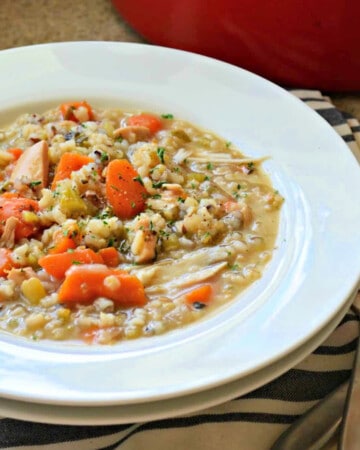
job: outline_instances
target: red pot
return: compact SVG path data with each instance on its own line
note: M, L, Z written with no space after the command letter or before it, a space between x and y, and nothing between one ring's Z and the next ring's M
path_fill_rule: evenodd
M360 15L360 2L355 0L265 0L261 2L254 0L151 0L113 0L114 5L125 19L142 35L152 43L200 53L233 63L281 84L287 86L337 91L360 90L360 27L358 23Z

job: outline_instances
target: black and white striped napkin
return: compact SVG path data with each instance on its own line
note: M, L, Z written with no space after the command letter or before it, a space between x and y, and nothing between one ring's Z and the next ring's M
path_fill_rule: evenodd
M356 316L349 311L340 324L327 340L309 356L294 368L270 383L245 396L212 408L186 416L143 423L109 426L68 426L41 424L0 417L0 449L8 449L89 450L182 450L186 449L207 450L268 450L280 434L295 420L326 395L349 377L353 361L359 325ZM360 126L357 120L337 110L319 91L296 90L291 92L300 98L327 120L342 137L360 162Z

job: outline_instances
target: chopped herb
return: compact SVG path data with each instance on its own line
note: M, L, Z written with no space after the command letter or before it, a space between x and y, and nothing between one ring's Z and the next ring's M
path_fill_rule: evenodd
M29 187L31 188L39 185L43 182L40 181L33 181L29 183Z
M211 236L210 232L206 232L204 235L204 238L207 238Z
M108 225L108 222L105 220L102 221L104 225Z
M249 162L247 165L247 167L249 171L250 174L255 168L254 162Z
M136 177L132 179L135 181L138 181L140 184L144 186L144 183L141 177L139 176Z
M102 152L100 157L100 161L103 162L108 161L109 157L107 153L106 152Z
M164 157L165 151L166 151L164 147L158 147L157 149L157 153L160 160L163 165L164 163Z
M152 183L152 187L156 189L156 188L160 188L161 187L165 184L167 183L163 181L158 181L160 182L154 182Z
M209 181L210 179L210 177L209 176L205 176L204 181Z
M228 264L228 268L229 266L230 270L235 271L239 270L239 268L240 268L238 264L232 264L234 265Z
M185 199L181 197L178 197L177 201L181 203L184 203L185 201Z
M149 226L151 231L154 230L154 225L152 221L150 219L150 226Z
M206 304L201 302L194 302L193 304L193 308L196 309L200 310L201 309L205 308L206 306Z
M161 117L165 119L172 119L174 118L173 114L172 114L166 113L168 114L162 114Z
M136 203L134 202L132 202L131 205L132 208L135 208L136 207Z
M74 260L72 262L73 265L81 265L82 263L82 262Z
M111 185L112 188L117 191L120 192L120 190L117 186L113 185Z
M278 189L277 191L276 189L274 192L275 195L278 195L279 193Z
M194 182L191 182L191 188L194 189L196 188L196 186Z
M73 253L74 251L74 249L68 249L67 252L69 253Z
M161 199L161 194L156 194L151 197L154 199Z
M239 190L241 189L241 185L239 183L237 186L238 191Z
M110 247L114 246L114 238L110 238L107 244L108 247Z
M121 143L123 140L124 139L120 136L116 138L115 141Z
M68 236L69 232L68 228L67 230L63 230L63 234L65 237Z
M225 145L226 145L227 149L228 148L232 145L231 141L227 141Z
M213 164L210 162L209 162L206 167L207 167L208 170L212 170L213 168Z

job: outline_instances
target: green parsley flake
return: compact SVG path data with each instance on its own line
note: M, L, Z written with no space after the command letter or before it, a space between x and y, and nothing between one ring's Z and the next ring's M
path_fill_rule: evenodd
M173 114L168 113L166 114L162 114L161 117L165 119L172 119L174 118Z
M105 162L109 160L109 157L107 153L106 152L102 152L101 155L100 160L101 162Z
M163 147L158 147L157 149L157 153L160 160L163 165L165 161L164 160L164 156L166 149Z
M133 180L138 182L142 185L144 186L144 184L142 178L140 176L136 176L138 177L133 178Z
M29 183L29 186L30 188L35 187L41 184L43 182L39 181L33 181Z
M153 182L152 185L152 186L154 189L159 188L163 186L163 184L167 184L165 183L167 182L161 181L157 182Z

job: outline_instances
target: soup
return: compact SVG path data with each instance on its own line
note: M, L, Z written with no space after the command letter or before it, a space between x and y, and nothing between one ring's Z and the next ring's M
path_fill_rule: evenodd
M261 167L263 161L244 156L230 142L168 113L158 114L93 108L85 101L62 104L42 114L28 112L0 132L0 329L35 340L44 339L60 340L81 339L88 343L111 344L122 340L157 335L196 321L233 300L243 290L260 277L273 252L278 228L279 212L283 199Z

